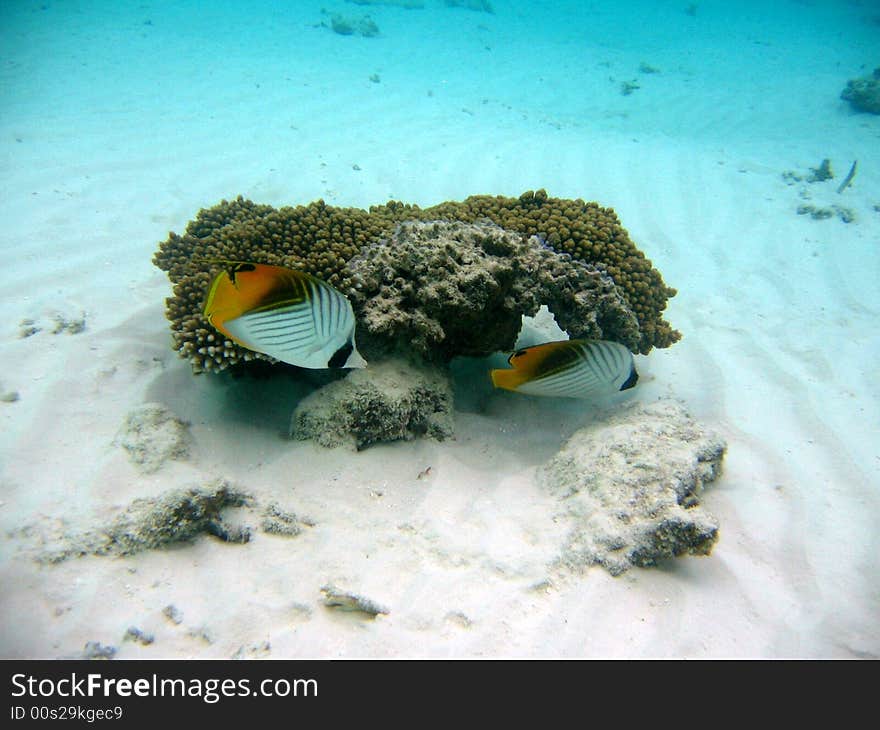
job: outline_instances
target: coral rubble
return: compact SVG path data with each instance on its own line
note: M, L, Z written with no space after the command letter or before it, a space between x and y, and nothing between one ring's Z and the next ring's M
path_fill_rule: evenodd
M166 548L176 544L190 542L203 535L210 535L224 542L242 544L250 541L254 530L252 523L259 519L259 530L263 533L287 537L295 537L316 523L286 510L277 504L260 505L257 499L224 479L215 479L198 486L170 489L155 497L136 499L109 520L84 529L73 529L67 524L61 529L39 523L24 526L19 533L36 540L35 559L42 563L57 563L71 558L93 555L129 556L143 551ZM165 616L174 623L181 623L182 617L174 606L170 605L164 609Z
M365 37L374 37L378 36L380 32L378 27L374 21L368 16L363 16L358 18L348 17L335 13L331 15L330 24L330 29L334 32L341 35L352 35L356 34Z
M32 318L23 319L20 323L19 338L25 338L30 337L46 329L56 335L64 333L71 334L80 334L86 330L86 313L83 312L77 316L69 316L60 312L50 312L38 321Z
M130 460L143 472L150 473L157 471L166 461L173 459L184 459L188 456L190 445L189 424L177 418L170 410L160 403L146 403L131 411L127 416L115 442L128 452Z
M788 186L803 182L811 183L819 183L834 179L834 175L829 158L823 158L818 167L810 167L808 173L803 173L793 170L787 170L782 173L782 178Z
M372 619L381 614L388 614L390 610L370 599L355 593L343 590L332 584L328 584L321 587L321 592L324 596L323 601L324 605L330 609L351 613L360 614Z
M700 496L705 485L718 478L726 446L722 439L700 427L675 401L661 401L648 405L635 403L610 418L579 430L544 468L541 477L544 487L559 498L571 527L557 567L578 569L600 564L615 576L634 566L653 566L665 559L684 554L709 555L718 537L718 522L700 507Z
M367 6L388 6L397 7L405 9L424 9L424 0L345 0L348 2L356 5Z
M8 391L2 390L2 387L0 387L0 402L12 403L17 402L20 398L20 394L16 391Z
M446 7L459 7L471 10L484 12L494 14L493 6L486 0L444 0Z
M271 360L266 356L243 349L213 330L203 316L202 307L208 286L220 268L219 260L248 261L285 266L306 271L336 286L344 286L348 263L366 246L391 239L398 224L408 221L490 222L516 234L539 237L552 251L570 256L572 262L587 264L610 277L638 322L638 339L628 343L633 350L646 354L654 347L668 347L681 337L662 317L668 299L675 294L648 259L635 247L613 210L580 200L550 198L544 190L528 191L517 198L498 196L472 196L461 202L450 201L425 209L395 201L365 209L330 207L320 200L305 206L275 208L238 198L201 211L181 235L173 233L161 244L153 262L168 273L174 292L165 305L176 351L189 360L195 371L220 370L253 360ZM561 284L568 287L571 277L564 277Z
M834 178L834 174L831 168L830 159L824 158L818 168L810 168L810 172L806 179L807 183L822 182Z
M248 505L250 496L223 480L216 480L203 486L170 490L157 498L136 500L110 522L56 542L56 546L38 556L39 561L52 563L84 555L131 555L146 550L162 548L177 543L190 541L202 534L208 534L227 542L238 543L249 542L250 528L230 523L223 514L227 509Z
M94 641L90 641L85 644L82 654L79 658L91 660L102 659L113 659L119 650L113 645L104 645Z
M54 321L52 330L52 334L58 334L65 332L72 334L78 334L86 330L86 318L84 313L77 317L69 319L64 315L60 313L56 313L53 317Z
M162 613L169 621L176 625L182 624L183 619L183 614L177 607L172 604L168 604L163 608Z
M877 67L870 76L849 80L846 87L841 93L841 99L847 101L856 110L880 115L880 67Z
M310 526L312 523L306 520L300 518L295 514L287 511L283 509L276 504L270 504L265 508L260 526L261 531L265 533L290 537L295 537L301 533L304 525Z
M451 385L440 370L418 367L396 359L390 359L363 369L354 370L344 379L329 384L305 398L297 407L291 418L290 437L301 440L312 439L327 448L347 444L361 450L375 443L412 439L423 435L441 440L453 434Z
M137 627L131 626L127 628L122 641L127 641L136 642L142 645L146 646L154 643L155 639L154 635L143 631Z
M798 215L808 215L813 219L818 220L830 218L836 215L839 219L845 223L851 223L856 219L853 210L842 206L834 205L828 207L816 206L812 204L803 204L798 206L796 211Z
M835 178L829 158L824 158L818 167L809 167L809 172L805 174L792 170L787 170L782 173L782 179L788 185L799 183L815 184L821 196L823 189L823 184ZM835 204L819 205L809 202L804 202L797 206L796 211L798 215L808 215L815 220L827 219L836 216L845 223L850 223L856 221L856 214L852 209ZM858 169L858 161L855 160L841 183L836 187L836 194L841 194L852 185ZM803 201L810 201L814 198L813 190L802 184L798 195Z

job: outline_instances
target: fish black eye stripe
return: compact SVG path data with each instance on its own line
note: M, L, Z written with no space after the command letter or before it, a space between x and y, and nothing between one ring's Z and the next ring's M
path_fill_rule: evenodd
M251 272L256 270L256 266L248 263L236 263L229 268L228 268L226 272L231 282L234 286L238 286L236 279L237 274L244 272Z

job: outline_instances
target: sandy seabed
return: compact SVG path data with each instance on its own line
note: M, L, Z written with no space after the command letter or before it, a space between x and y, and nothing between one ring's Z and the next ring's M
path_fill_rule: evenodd
M225 50L224 60L180 31L186 18L147 16L133 5L99 17L72 13L47 21L36 3L7 27L0 134L2 287L0 339L0 657L79 657L91 641L123 657L647 657L880 657L880 564L876 526L880 505L880 390L875 373L880 347L880 117L853 113L837 98L846 80L872 61L858 35L825 49L833 63L809 51L829 8L819 3L794 39L747 16L721 33L710 2L689 36L670 23L665 42L641 46L566 35L555 46L538 34L529 47L534 59L555 51L559 72L543 74L513 49L528 21L497 4L495 16L442 9L374 8L381 38L340 37L323 27L317 2L283 23L270 13ZM513 195L541 186L554 196L595 200L615 208L632 238L678 292L666 313L682 342L636 360L642 378L627 400L650 404L669 397L728 442L723 474L700 497L721 528L709 557L685 557L613 576L601 567L553 571L567 536L539 473L574 433L597 418L588 405L493 394L460 397L455 440L393 443L357 452L284 439L292 408L311 386L291 376L265 380L193 375L172 350L162 304L170 286L149 259L169 230L180 231L199 208L239 194L276 206L318 199L361 207L395 198L425 205L478 193ZM296 519L288 535L256 529L247 543L208 535L162 549L39 561L70 534L108 525L134 501L221 480ZM145 403L160 403L188 424L186 449L150 468L134 462L119 437L128 414ZM782 178L789 169L803 175L829 157L837 179L813 183ZM853 221L797 214L803 204L851 210ZM736 72L730 53L746 47L754 73ZM854 184L838 195L837 186L854 158L860 161ZM442 32L461 29L458 53L443 49ZM402 39L421 32L426 40L417 55ZM641 88L624 97L618 84L639 77ZM649 60L661 73L638 75L640 62ZM205 25L224 28L223 17L206 16ZM256 54L248 33L264 37Z

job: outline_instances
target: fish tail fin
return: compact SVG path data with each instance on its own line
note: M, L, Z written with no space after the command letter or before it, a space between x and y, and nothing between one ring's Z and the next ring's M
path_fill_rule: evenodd
M368 363L358 351L355 346L343 366L345 368L359 369L368 367Z

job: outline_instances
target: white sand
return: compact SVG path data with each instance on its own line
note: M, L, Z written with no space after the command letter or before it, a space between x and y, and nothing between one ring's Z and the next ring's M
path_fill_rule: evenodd
M84 1L77 11L31 4L4 23L0 79L1 392L18 392L16 402L0 402L0 657L77 657L88 640L118 647L119 657L339 656L880 657L880 564L876 526L880 512L880 387L876 378L880 341L880 117L854 114L837 98L846 80L877 65L866 7L792 4L772 18L757 10L725 19L721 2L701 2L696 19L667 8L637 24L654 28L651 40L637 40L610 8L551 37L539 26L542 12L517 14L497 0L495 16L430 6L424 11L372 8L383 38L342 37L318 27L320 3L300 3L300 15L252 11L249 23L217 11L205 18L117 3L110 12ZM599 567L577 575L548 575L563 536L533 475L585 421L584 406L497 394L479 411L459 412L456 441L389 444L355 454L281 439L300 385L193 375L171 349L162 304L170 285L150 261L159 240L183 227L199 208L239 194L277 206L311 201L364 206L393 197L426 205L479 193L515 195L537 187L614 206L632 238L678 291L667 317L685 335L681 343L637 360L642 377L631 397L648 401L671 394L730 442L724 475L705 495L704 506L721 521L721 538L712 555L611 577ZM258 534L244 546L205 537L188 546L122 558L87 557L42 567L28 557L38 534L65 519L71 525L97 525L133 500L219 476L311 519L315 524L293 539ZM113 441L127 413L146 401L158 401L192 424L192 457L142 475ZM320 588L331 582L390 609L373 620L325 609ZM857 214L854 223L796 215L801 188L819 205L843 204ZM816 166L830 156L838 179L823 184L787 186L780 173ZM82 334L51 334L53 314L87 318ZM853 187L840 196L834 189L856 157L860 167ZM121 640L130 625L155 635L149 647ZM19 323L28 317L43 331L20 339ZM635 77L643 88L622 97L618 83ZM177 625L161 613L171 603L183 616ZM661 68L660 74L639 75L642 60ZM443 40L452 27L459 45Z

